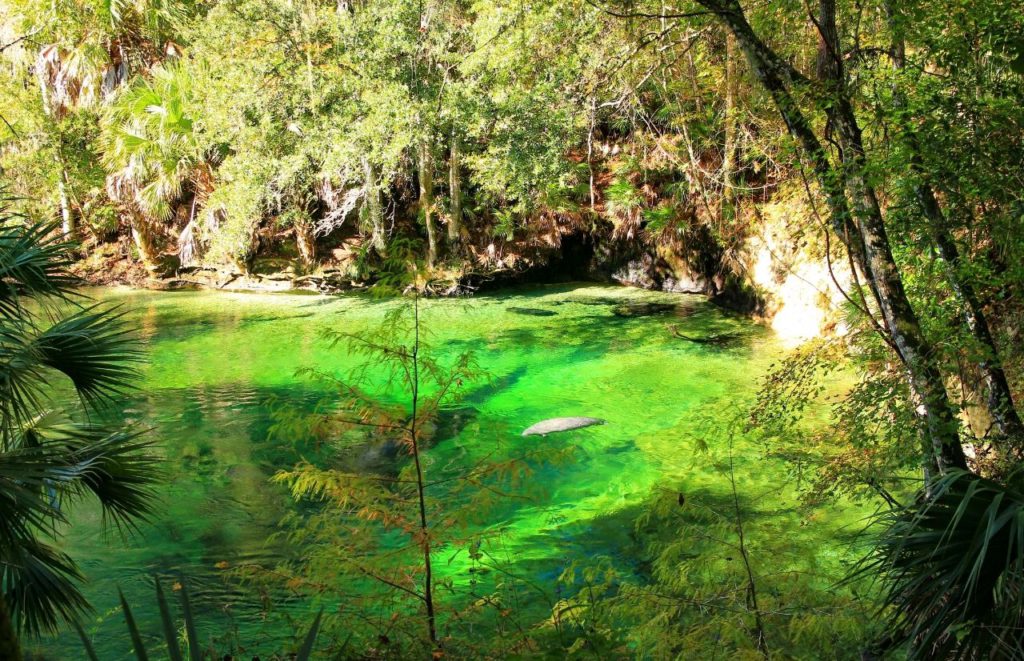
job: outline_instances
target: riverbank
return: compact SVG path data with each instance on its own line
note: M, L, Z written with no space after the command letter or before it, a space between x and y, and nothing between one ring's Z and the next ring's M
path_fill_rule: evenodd
M461 257L441 262L432 270L425 292L433 297L459 297L498 292L511 287L585 281L598 285L623 285L651 291L702 295L718 306L772 327L782 337L793 342L843 331L838 312L842 298L837 288L850 280L845 267L833 264L802 241L795 241L784 223L789 209L785 205L768 203L762 208L762 230L747 240L741 253L725 258L710 248L700 249L691 244L616 240L603 234L573 232L562 226L544 236L503 241L468 243ZM74 271L89 285L103 287L118 286L157 291L218 291L264 293L315 293L332 295L369 290L380 276L380 262L360 256L358 245L347 243L321 250L322 258L314 267L307 267L278 243L278 251L252 259L248 264L210 264L171 267L160 273L146 268L134 255L131 240L124 236L116 242L89 244Z

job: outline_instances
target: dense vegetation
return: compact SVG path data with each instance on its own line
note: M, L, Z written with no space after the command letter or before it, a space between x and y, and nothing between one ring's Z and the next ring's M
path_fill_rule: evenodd
M334 554L372 558L380 536L405 539L405 552L354 567L355 576L400 594L391 652L355 619L326 618L325 626L355 631L335 653L357 656L559 654L683 656L722 645L735 654L802 656L823 649L930 657L1024 656L1024 502L1018 472L1023 450L1021 329L1024 268L1024 9L1017 0L894 0L749 3L731 0L681 2L320 0L9 0L0 11L0 172L30 225L12 216L0 223L0 485L23 502L0 522L0 560L9 622L29 635L75 618L83 604L74 590L75 566L37 539L64 512L40 495L67 480L72 493L92 491L120 517L143 512L144 448L129 434L59 423L56 442L26 428L47 422L44 367L65 372L90 406L124 384L133 354L114 315L89 307L62 319L44 316L21 300L56 297L68 304L72 250L83 273L125 273L137 262L153 277L224 265L249 273L271 264L296 279L315 273L339 287L368 284L415 297L377 336L334 336L389 373L388 388L344 380L329 422L282 418L281 429L317 423L319 435L368 433L410 458L397 474L363 476L345 466L303 464L278 476L299 500L319 503L292 537L318 550L287 584L321 595L347 576ZM431 583L432 546L458 545L479 552L455 525L494 495L514 492L532 465L561 457L524 457L521 464L479 464L445 480L466 487L448 502L430 502L419 446L439 409L479 372L470 355L444 366L419 353L419 296L462 291L498 274L610 277L668 289L684 281L745 309L771 312L773 293L752 279L751 241L768 232L782 235L778 271L796 254L825 264L838 295L823 296L835 333L800 346L766 378L755 406L727 432L748 435L799 471L806 504L861 497L883 507L866 559L835 592L796 582L764 588L749 565L740 497L727 455L733 498L679 524L670 513L675 500L656 497L638 527L652 547L650 586L625 586L595 564L567 580L579 589L552 609L553 636L502 628L485 602L439 613L440 586ZM745 568L720 585L692 565L703 552L675 543L698 529L708 535L702 544L734 549ZM20 555L29 553L58 575L53 603L28 604ZM132 485L110 493L67 467L112 460ZM825 424L806 424L839 372L857 379L831 403ZM885 618L884 632L828 609L865 612L877 607ZM47 455L27 473L13 461L29 450Z

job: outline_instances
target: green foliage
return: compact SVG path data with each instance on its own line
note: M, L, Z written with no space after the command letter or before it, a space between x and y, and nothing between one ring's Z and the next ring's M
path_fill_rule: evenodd
M75 620L88 606L78 586L83 578L71 557L51 542L68 522L68 506L89 497L101 504L105 517L120 528L130 528L149 514L156 467L149 443L132 431L77 420L83 412L95 414L132 384L139 354L130 329L117 311L83 304L72 288L76 283L67 270L71 248L50 224L32 224L0 208L0 416L0 480L3 505L0 517L0 595L20 629L31 635L56 630L62 623ZM67 383L82 402L82 412L60 402L55 386Z
M1024 655L1024 644L1018 624L1024 598L1021 584L1024 567L1024 497L1015 483L1003 484L963 471L950 471L921 490L910 504L881 513L876 523L884 530L855 576L879 581L889 647L908 646L910 658L972 658L986 653L1010 659Z
M883 362L876 362L863 355L850 361L844 339L809 341L777 364L764 379L757 401L750 413L750 423L770 447L772 454L786 459L801 479L807 501L815 502L846 496L890 499L889 491L900 492L903 478L921 465L923 458L919 449L919 439L903 380Z
M218 0L200 3L162 0L12 0L0 22L0 166L29 211L105 241L130 226L137 255L148 261L176 252L181 262L252 264L258 252L278 250L281 236L295 234L308 258L317 240L345 242L340 270L392 294L430 290L433 276L420 274L427 217L452 242L437 271L504 268L571 233L589 233L598 257L635 251L656 259L659 277L682 261L724 299L743 287L753 269L748 240L768 230L761 209L779 204L793 252L827 260L847 303L835 306L845 337L804 345L769 374L748 423L771 457L788 461L807 505L850 496L896 502L908 477L932 460L938 427L922 428L929 409L943 408L943 434L971 450L974 469L987 476L1012 474L1022 444L989 419L999 408L986 400L994 368L1005 368L1011 393L1021 393L1024 274L1020 153L1024 150L1023 10L1017 0L837 4L836 85L822 79L828 54L802 3L738 3L702 0L673 7L651 1L601 2ZM311 426L324 443L315 459L282 477L313 513L294 519L297 538L318 545L356 530L347 558L382 552L381 538L396 543L387 563L369 568L416 604L403 610L415 622L429 594L417 554L432 538L408 511L411 479L424 487L418 444L452 403L455 382L478 377L470 357L440 366L409 350L410 321L398 314L378 337L342 338L376 367L391 366L387 384L346 377L330 415ZM57 439L76 469L90 443L113 455L138 449L130 436L107 437L52 414L50 380L61 375L92 410L128 386L134 350L118 314L84 305L50 323L54 308L70 305L69 246L50 237L52 223L24 227L4 221L0 237L0 316L9 373L3 383L4 443L21 448L35 438ZM607 620L579 625L580 651L621 653L632 644L669 655L681 649L672 626L705 645L715 626L736 653L749 652L750 607L743 601L740 617L717 616L704 628L685 612L668 609L656 631L626 637ZM736 581L715 594L712 574L692 570L683 549L659 538L651 557L664 558L652 581L674 585L672 594L735 602ZM741 15L780 63L781 80L769 88L728 26ZM452 487L431 484L432 519L457 522L486 503ZM639 587L596 570L587 577L589 613ZM378 443L397 453L384 473L346 464L341 449ZM712 529L719 545L731 545L736 519L695 512L678 537ZM340 582L326 556L295 572L306 586ZM140 484L109 497L116 519L143 507ZM795 111L825 148L820 154L793 139ZM787 629L813 628L810 639L847 638L794 615ZM835 197L859 210L851 228L828 221L843 214ZM55 573L73 579L74 565L56 555L46 560ZM480 541L453 537L453 548L478 554ZM508 466L488 476L500 484L523 476ZM948 621L932 637L946 641L963 623ZM855 265L861 244L871 248L876 262ZM656 502L650 517L671 519L669 503ZM411 650L422 643L418 623L406 630ZM23 478L35 488L56 476ZM457 143L462 161L444 163Z
M202 149L198 146L194 128L191 72L180 64L174 62L154 68L147 79L139 79L122 91L108 109L104 119L105 131L101 144L105 163L113 179L111 186L119 198L127 198L127 204L156 220L166 221L172 213L172 204L180 199L187 183L193 183L197 168L202 164Z

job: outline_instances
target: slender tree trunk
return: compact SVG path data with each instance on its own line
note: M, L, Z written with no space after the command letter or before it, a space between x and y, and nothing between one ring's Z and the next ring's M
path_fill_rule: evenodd
M887 325L892 342L908 373L909 386L921 403L916 409L933 447L928 449L940 469L950 466L965 467L966 463L953 414L940 372L933 361L932 348L922 334L917 318L906 296L898 269L893 259L875 193L864 176L864 157L859 130L848 101L841 95L836 105L843 108L830 111L830 117L846 143L843 173L834 169L811 126L788 89L787 83L803 83L805 79L758 38L747 21L737 0L697 0L729 27L747 58L754 76L770 94L787 126L813 164L815 174L828 202L834 231L841 238L866 276ZM847 188L850 192L856 217L850 213Z
M854 217L864 242L866 262L879 295L878 301L893 340L909 372L912 385L920 399L919 410L923 408L925 425L938 458L940 472L947 467L966 468L966 461L959 438L957 423L941 373L935 361L934 349L925 338L916 315L905 292L900 272L893 257L876 191L867 178L867 162L861 130L847 92L842 53L836 22L835 0L820 0L819 29L823 44L819 54L819 67L831 94L825 105L826 113L838 137L845 179L853 204Z
M960 256L955 242L943 225L945 219L930 186L923 184L918 187L917 194L923 210L932 227L933 237L940 256L946 265L946 274L954 293L961 301L965 322L974 339L986 355L977 363L986 387L987 397L987 407L1000 436L1018 439L1024 438L1024 427L1015 406L1011 390L981 302L971 284L959 277Z
M19 641L7 603L4 595L0 591L0 659L7 661L22 661L22 655Z
M427 266L433 268L438 257L437 242L437 233L433 216L434 206L433 191L434 187L433 176L433 161L429 141L424 139L419 143L418 150L419 174L419 206L426 229L428 245L427 256Z
M449 192L451 200L451 214L447 228L448 240L452 253L461 254L463 214L462 203L460 139L457 131L453 129L451 139L449 161Z
M596 121L596 96L591 96L589 105L588 120L587 151L587 161L589 176L589 198L591 211L595 209L596 201L595 174L593 163L593 143Z
M736 105L738 92L738 81L736 67L736 39L730 31L726 37L726 65L723 160L722 165L722 179L723 193L721 199L721 222L732 223L738 217L738 202L736 168L739 161L738 142L738 122Z
M1001 437L1024 438L1024 426L1016 410L1012 394L980 299L970 282L960 278L961 257L955 241L949 231L947 219L926 176L920 158L920 143L912 127L901 121L900 131L911 154L910 165L915 177L915 194L925 218L940 256L946 266L946 274L954 293L960 300L966 325L985 355L977 364L986 386L988 410ZM884 3L892 36L891 51L894 67L899 71L906 67L906 52L897 8L890 2ZM904 110L907 104L906 96L898 86L893 90L898 112Z
M76 229L74 216L71 208L68 187L66 171L61 167L58 183L58 189L60 208L62 223L62 231L66 238L71 239L75 238Z
M412 416L409 430L415 469L420 528L420 544L423 555L424 569L424 603L427 616L428 637L433 647L437 647L436 616L432 590L433 582L430 534L426 503L426 483L420 455L418 428L419 365L418 358L420 345L419 322L419 294L414 293L414 341L412 351Z
M378 186L378 176L375 168L365 156L362 161L364 177L365 218L364 222L370 227L370 245L381 254L385 248L385 233L383 223L383 215L381 198Z

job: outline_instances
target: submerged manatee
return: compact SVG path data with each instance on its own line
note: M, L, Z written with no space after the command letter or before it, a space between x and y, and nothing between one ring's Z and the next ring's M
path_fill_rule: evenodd
M536 308L516 307L507 307L508 311L516 314L532 316L544 316L542 317L556 316L558 312Z
M522 436L541 435L545 436L550 433L565 431L596 425L602 425L607 422L603 419L588 417L562 417L556 418L546 419L531 426L522 432Z
M619 317L628 318L652 316L662 314L676 310L678 306L672 303L646 302L628 302L618 305L613 308L613 314Z

